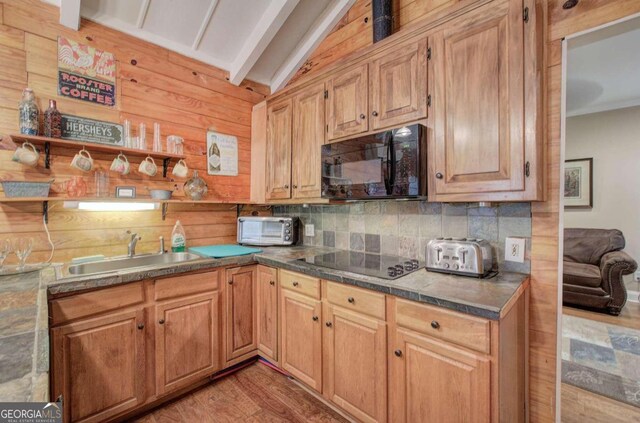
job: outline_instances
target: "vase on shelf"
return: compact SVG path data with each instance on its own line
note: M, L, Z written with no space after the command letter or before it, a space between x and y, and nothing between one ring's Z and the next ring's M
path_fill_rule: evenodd
M208 190L207 183L203 179L198 176L198 172L197 170L193 172L193 177L185 182L183 189L187 197L195 201L203 200L202 199Z
M21 134L30 135L38 135L39 124L38 122L39 110L35 100L35 96L33 90L29 88L25 88L22 93L22 98L19 107L19 126Z
M49 107L44 113L44 136L54 138L61 138L61 121L62 117L61 113L57 109L55 100L49 100Z

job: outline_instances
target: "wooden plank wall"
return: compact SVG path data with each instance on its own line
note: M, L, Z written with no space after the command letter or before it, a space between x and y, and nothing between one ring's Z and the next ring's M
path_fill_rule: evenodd
M294 81L307 74L312 74L345 57L372 44L372 21L371 0L358 0L306 61L290 81ZM418 20L422 19L447 7L459 2L461 0L393 0L393 14L394 32Z
M58 8L36 0L0 0L0 135L18 132L17 109L22 89L27 86L34 89L42 112L50 99L56 99L60 110L64 113L117 122L130 119L136 128L139 122L146 122L148 142L152 140L153 122L160 122L163 135L174 134L184 137L188 167L195 169L207 180L210 195L206 198L232 203L249 201L250 188L250 143L252 106L265 98L268 88L248 81L238 88L227 82L226 72L83 19L80 31L76 32L58 24ZM126 229L135 230L143 236L139 251L153 251L158 248L157 238L161 235L168 239L175 220L179 218L186 227L187 237L193 246L235 241L235 204L211 205L171 205L166 221L162 221L160 211L124 213L80 212L76 210L64 210L61 203L51 203L50 227L57 250L55 260L66 260L75 256L126 253ZM117 108L98 106L57 96L57 38L59 34L114 53L117 61ZM83 176L89 188L89 196L94 193L93 174L84 174L69 167L70 160L77 151L69 149L53 150L51 170L45 170L41 163L35 170L10 161L12 150L0 150L0 179L55 180L52 196L66 195L63 183L72 176ZM16 203L0 205L0 237L31 236L37 240L32 260L47 258L49 251L42 225L41 204ZM239 140L239 177L211 177L206 174L206 132L208 128L237 136ZM126 177L120 179L110 172L110 184L113 192L116 185L132 185L138 187L138 195L147 196L146 187L171 189L177 184L181 189L184 179L141 176L136 170ZM108 169L113 156L93 154L97 168ZM136 169L140 159L129 158ZM178 198L183 195L181 190L175 194Z

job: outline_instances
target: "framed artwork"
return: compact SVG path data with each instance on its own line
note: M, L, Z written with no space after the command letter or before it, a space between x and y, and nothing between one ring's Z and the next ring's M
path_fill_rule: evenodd
M212 131L207 131L207 170L209 175L230 176L238 176L238 144L237 137L223 134Z
M593 208L593 158L566 160L564 174L564 202L565 208L571 209L588 208Z

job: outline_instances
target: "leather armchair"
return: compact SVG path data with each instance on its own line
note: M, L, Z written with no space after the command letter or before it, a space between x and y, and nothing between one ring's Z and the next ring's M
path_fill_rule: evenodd
M570 228L565 230L564 238L563 303L607 312L613 315L618 315L625 303L627 295L622 276L633 273L638 268L635 260L622 250L625 245L624 235L618 230Z

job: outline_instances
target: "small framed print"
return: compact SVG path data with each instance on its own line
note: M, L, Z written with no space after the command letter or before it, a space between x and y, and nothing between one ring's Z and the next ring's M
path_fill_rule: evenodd
M580 159L566 160L564 170L564 204L565 208L570 209L593 208L593 158Z
M132 186L117 186L116 189L116 198L127 198L131 199L136 198L136 188Z

